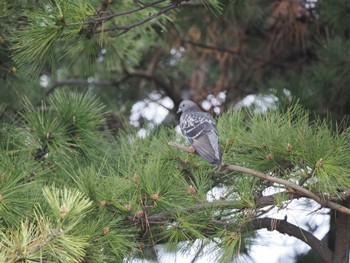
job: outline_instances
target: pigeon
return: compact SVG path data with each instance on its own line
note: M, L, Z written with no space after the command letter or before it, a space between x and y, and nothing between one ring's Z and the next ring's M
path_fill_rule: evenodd
M199 155L210 163L217 166L221 166L221 149L219 144L217 128L214 120L212 116L208 113L201 111L199 107L193 102L189 100L185 100L180 103L177 113L182 113L180 118L180 122L179 124L183 135L187 138L194 149Z

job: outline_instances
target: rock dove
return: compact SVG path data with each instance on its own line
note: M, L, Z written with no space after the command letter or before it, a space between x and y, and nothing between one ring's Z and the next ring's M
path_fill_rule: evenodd
M208 113L201 111L197 105L193 102L189 100L185 100L180 103L177 113L182 112L180 119L180 127L183 134L189 141L199 155L210 163L214 165L221 166L221 151L218 139L218 133L216 127L215 122L212 116Z

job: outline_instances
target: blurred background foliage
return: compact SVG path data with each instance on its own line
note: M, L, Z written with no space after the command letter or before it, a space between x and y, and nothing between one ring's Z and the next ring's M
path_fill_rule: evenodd
M0 81L1 103L6 105L8 114L19 109L19 97L26 95L29 99L40 103L41 97L60 89L80 88L98 95L111 109L110 125L116 129L121 126L121 118L128 118L133 103L147 99L148 103L161 101L161 97L169 97L172 102L167 122L174 123L174 108L183 98L189 98L199 103L205 100L211 102L207 108L220 107L222 111L234 105L248 95L273 95L288 104L293 99L299 100L302 105L324 116L330 115L336 120L342 120L349 112L349 32L347 11L349 7L348 1L317 1L309 0L291 1L287 0L249 1L236 0L232 1L153 1L149 2L101 0L81 1L11 1L1 0L0 51ZM149 96L152 92L160 96L154 98Z

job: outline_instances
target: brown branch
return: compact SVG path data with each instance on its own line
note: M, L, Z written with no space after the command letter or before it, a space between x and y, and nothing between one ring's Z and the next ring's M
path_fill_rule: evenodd
M314 193L296 184L286 180L276 177L275 177L247 168L234 165L227 164L222 166L224 167L224 168L229 170L238 172L252 175L268 181L283 185L294 190L299 194L305 197L307 197L315 201L321 205L321 206L330 208L346 214L350 214L350 209L331 201L322 199L321 197Z
M176 148L181 150L182 151L189 153L193 153L193 150L192 150L185 146L181 144L179 144L175 142L168 142L168 146L169 145Z
M182 40L182 43L186 45L191 45L196 47L200 47L201 48L215 51L224 53L228 53L234 55L240 55L240 52L225 48L216 46L209 45L197 42L195 42L188 40Z
M68 79L60 81L56 81L51 88L50 88L46 91L46 95L48 95L52 93L58 88L64 86L86 86L91 85L103 87L104 86L116 86L124 82L131 77L128 75L119 80L113 79L102 81L94 82L96 81L89 81L86 79Z
M175 214L184 213L192 213L196 211L202 210L219 209L240 209L245 208L241 201L224 201L220 200L220 201L207 202L193 205L185 208L174 209L156 214L154 215L148 216L147 219L150 225L155 224L159 224L164 223L168 220L171 220ZM134 223L135 219L132 215L129 218L130 222Z
M154 46L155 51L146 69L136 69L130 72L124 70L125 76L120 79L113 79L89 82L87 79L68 79L54 82L52 86L46 91L46 96L54 92L56 88L64 86L86 86L91 85L100 87L109 86L117 86L129 79L134 78L143 78L151 82L158 88L162 89L167 96L171 98L175 105L179 105L182 100L181 95L178 89L174 86L171 78L164 79L164 77L160 77L161 74L156 74L156 70L159 62L164 54L164 50L159 47L161 46Z
M252 221L250 226L255 230L265 228L270 231L274 231L275 230L283 234L286 234L296 238L302 241L308 245L316 252L321 256L326 263L331 263L334 255L332 251L327 247L325 243L316 238L313 234L284 220L275 219L265 217L267 218L263 218L255 219Z
M107 16L95 19L95 21L107 21L115 17L121 16L137 12L147 8L155 6L159 4L160 3L165 2L165 0L158 0L148 3L142 3L139 1L136 2L139 4L140 4L138 8L133 9L124 11L117 13L111 14Z
M127 80L131 78L143 78L148 80L154 82L157 88L164 90L165 94L171 98L177 106L182 100L179 91L173 87L160 79L154 74L154 70L153 66L146 69L148 70L136 70L131 72L127 72L125 76L119 80L113 79L102 81L94 82L96 81L90 82L86 79L68 79L60 81L56 81L46 92L46 96L52 93L58 88L64 86L85 86L92 85L101 87L108 86L115 86L119 85Z
M165 0L156 0L152 2L148 3L144 3L140 1L134 0L138 7L133 9L123 11L116 13L109 13L103 14L103 12L98 12L87 21L78 22L70 23L66 23L65 26L87 25L89 29L87 35L90 36L93 34L98 34L110 31L122 31L116 36L119 36L127 32L131 29L144 24L172 10L180 6L182 2L189 1L187 0L178 0L172 1L167 5L163 7L157 6L161 3L165 2ZM108 21L114 18L138 12L145 9L151 7L158 8L159 10L158 12L145 18L135 22L128 25L124 25L112 26L104 29L104 28L96 30L97 27L102 25L103 23Z
M142 5L136 8L120 12L111 14L104 16L96 18L94 18L89 21L85 21L73 23L68 23L64 25L67 26L83 25L90 24L97 24L100 22L105 22L111 20L111 19L116 17L125 15L137 12L147 8L152 7L160 3L165 2L165 0L157 0L149 3L145 3L137 2L141 4Z
M178 7L182 1L186 1L184 0L179 1L171 2L170 4L163 8L155 14L154 15L150 15L146 18L133 23L128 25L121 26L117 26L107 27L109 28L94 31L95 34L102 33L109 31L118 31L118 30L122 31L119 35L123 34L127 32L131 29L135 27L139 26L148 22L160 16L161 15L166 13Z
M257 171L252 169L247 168L229 164L224 164L222 167L225 169L245 174L249 174L271 182L283 185L297 192L297 194L311 199L315 201L321 205L321 206L330 208L343 213L350 215L350 209L346 207L331 201L322 199L320 196L294 183L283 179L278 177L274 177ZM172 142L168 142L169 145L184 151L187 152L182 145Z
M260 57L251 56L246 54L241 53L241 51L238 51L222 47L209 45L197 42L195 42L188 40L183 40L182 43L186 45L191 45L197 47L214 51L223 53L227 53L235 56L236 57L244 58L253 61L259 61L265 64L269 64L280 67L284 67L286 65L285 64L277 62L274 60L268 60L264 58ZM259 64L260 66L263 64Z
M243 226L242 230L257 230L265 228L270 231L274 231L275 230L282 234L287 234L300 240L307 244L323 258L326 263L332 263L333 253L323 242L318 239L311 233L284 220L275 219L265 217L267 218L257 218L250 221ZM171 210L150 216L146 218L135 218L135 216L130 216L128 220L130 224L135 224L135 223L143 225L147 219L148 225L155 225L164 224L173 219L173 215L180 213L192 213L200 210L217 209L241 209L246 207L240 201L236 202L232 201L216 201L212 202L209 202L193 205L186 208ZM237 224L237 222L232 222L225 220L218 220L212 219L212 223L220 225Z
M169 220L173 220L173 216L176 214L185 213L192 213L198 211L209 210L213 210L217 209L224 210L224 209L232 211L235 209L240 210L252 207L244 205L241 200L236 201L228 200L217 200L217 201L201 203L192 205L184 208L174 209L156 214L146 217L150 225L155 224L160 224L164 223ZM269 196L268 198L262 197L258 204L257 203L256 208L262 207L269 206L274 204L275 200ZM212 220L219 224L225 224L229 223L228 221ZM130 216L129 219L130 223L136 222L134 216Z
M350 216L345 214L338 214L337 216L336 214L335 227L335 235L334 256L333 261L334 263L341 262L349 262L349 255L350 233ZM344 206L350 207L350 198L347 198L343 203Z

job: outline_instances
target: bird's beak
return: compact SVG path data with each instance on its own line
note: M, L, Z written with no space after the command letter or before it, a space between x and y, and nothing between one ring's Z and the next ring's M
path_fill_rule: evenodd
M177 114L182 112L181 108L179 108L176 113L177 113Z

